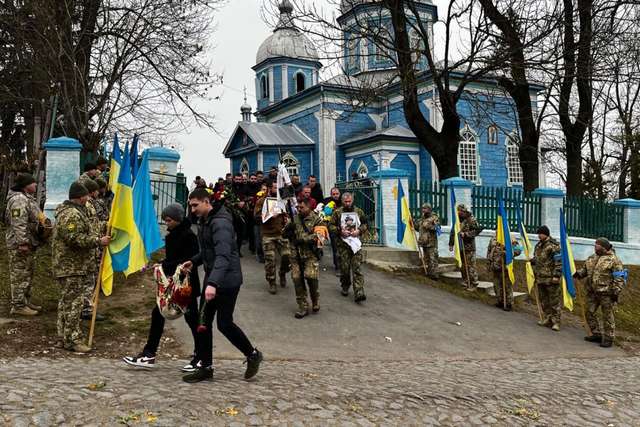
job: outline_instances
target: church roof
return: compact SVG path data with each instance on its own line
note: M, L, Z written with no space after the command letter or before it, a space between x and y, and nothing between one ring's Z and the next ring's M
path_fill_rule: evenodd
M317 62L319 58L318 52L312 41L302 33L299 29L295 27L292 16L293 8L289 0L284 0L279 4L280 18L273 34L266 39L259 48L256 57L256 64L259 64L268 59L283 57L313 61Z
M338 143L338 145L347 145L358 142L363 142L368 140L379 139L415 139L416 137L414 133L409 129L402 126L392 126L392 127L380 129L369 133L363 134L342 142Z
M314 142L297 127L292 125L284 125L260 122L239 122L237 127L223 151L224 155L231 151L237 151L235 149L231 150L231 145L237 133L240 131L244 132L256 146L313 146Z

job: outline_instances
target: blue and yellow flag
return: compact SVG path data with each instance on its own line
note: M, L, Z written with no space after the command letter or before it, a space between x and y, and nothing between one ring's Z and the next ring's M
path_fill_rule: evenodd
M136 179L138 171L138 142L139 138L137 134L134 134L133 140L132 140L130 156L131 167L132 183L134 183Z
M565 223L564 213L562 208L560 208L560 239L562 263L562 287L564 306L571 311L573 310L573 301L576 295L576 290L574 285L573 276L575 274L576 270L575 264L570 242L568 236Z
M105 252L102 276L102 287L103 293L107 296L111 294L112 290L114 272L123 272L129 268L129 259L131 248L131 241L137 230L134 220L132 186L128 145L125 149L122 164L116 185L110 218L108 224L111 231L112 240Z
M143 158L133 188L133 215L136 228L136 232L132 235L131 240L128 268L124 271L128 275L141 270L149 261L151 254L164 246L163 240L158 225L152 195L148 161L148 152L144 151Z
M115 193L115 187L117 183L122 162L122 154L119 146L117 133L114 137L111 159L110 162L109 181L108 185L110 190Z
M458 204L456 200L455 192L453 187L451 187L450 198L450 204L452 211L451 215L452 227L451 231L454 235L454 257L456 261L458 268L462 268L462 263L461 246L460 237L461 227L460 222L458 216Z
M517 215L517 219L519 231L522 239L525 256L525 265L526 281L529 294L532 293L535 282L535 275L531 263L531 254L533 253L532 246L530 241L522 218L520 206L518 206L516 211Z
M417 250L417 244L415 235L415 231L409 205L408 197L405 194L400 180L398 180L397 203L397 242L407 249Z
M503 200L500 196L498 199L497 226L496 231L496 239L498 243L502 244L505 250L505 265L507 272L511 284L514 284L515 280L513 265L513 251L508 220Z

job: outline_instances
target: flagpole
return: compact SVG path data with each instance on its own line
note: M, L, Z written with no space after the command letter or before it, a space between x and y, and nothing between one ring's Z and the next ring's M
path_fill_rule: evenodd
M541 322L543 319L543 315L540 301L537 283L534 283L534 290L536 301L537 306L540 320Z
M104 246L102 249L102 253L96 284L93 295L92 299L93 305L92 315L88 340L88 346L91 347L92 345L96 319L97 313L97 308L99 299L100 289L102 281L101 279L104 265L105 253L108 249L108 246ZM111 225L109 225L107 229L106 235L110 236L111 232Z
M459 246L463 256L464 266L466 274L467 280L467 289L472 289L471 285L469 273L468 264L466 254L466 252L464 248L464 246L461 241L460 243L461 238L458 236L455 237L459 239Z
M506 297L506 289L505 268L505 262L504 258L506 255L506 247L503 248L505 252L503 256L501 256L501 273L503 300L503 308L507 309L506 308L507 306Z
M586 314L585 299L581 291L582 285L577 283L577 281L573 283L577 284L576 285L576 290L578 298L580 301L582 316L583 323L585 331L586 331L588 336L592 336L592 332L586 320Z
M428 272L427 267L425 263L423 250L421 250L421 247L418 242L419 242L419 237L417 232L414 227L413 233L416 240L416 245L419 257L421 261L423 268L425 272L425 275L428 275Z

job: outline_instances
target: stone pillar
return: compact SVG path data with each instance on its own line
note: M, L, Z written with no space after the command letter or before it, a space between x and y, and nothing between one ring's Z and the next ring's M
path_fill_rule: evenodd
M472 201L472 189L474 184L472 182L459 177L453 177L441 181L441 184L447 188L447 214L449 218L452 214L451 197L451 191L454 191L457 203L465 206L472 211L473 210ZM452 223L450 218L447 225Z
M563 208L563 203L565 194L561 189L547 188L539 188L533 191L533 194L541 197L541 224L545 225L549 228L552 237L559 238L560 230L560 209ZM536 229L531 231L535 233Z
M622 206L624 209L623 219L624 217L623 227L624 243L640 244L640 201L635 199L626 198L617 200L613 203L616 205Z
M80 152L82 147L78 140L67 137L50 138L44 145L46 152L46 190L45 194L46 200L44 208L44 214L53 221L56 207L63 202L68 199L69 186L80 177Z
M397 208L399 191L398 186L399 179L407 199L409 195L408 179L410 175L408 172L397 169L384 169L386 170L376 171L368 176L379 183L380 187L379 196L380 200L376 201L376 205L378 208L377 216L381 216L379 221L382 244L389 247L401 248L403 246L397 242L397 233L398 225L397 220L398 212Z
M148 157L150 174L150 178L152 182L152 189L155 209L158 216L166 206L170 204L176 203L177 166L180 156L178 152L172 149L161 147L153 147L145 150Z

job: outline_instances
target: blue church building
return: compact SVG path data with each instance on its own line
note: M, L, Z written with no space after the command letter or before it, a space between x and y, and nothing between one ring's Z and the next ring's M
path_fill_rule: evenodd
M303 183L310 174L316 175L324 189L331 188L336 182L350 179L354 173L363 178L376 171L390 168L403 170L414 180L438 180L438 172L430 156L409 128L404 116L400 84L389 85L386 95L373 102L355 107L350 93L359 85L363 85L377 74L389 73L391 64L384 56L375 54L375 45L353 37L348 31L355 21L371 14L371 8L380 8L379 4L366 0L343 0L338 21L343 31L345 51L342 67L345 73L321 82L320 73L322 66L316 46L294 25L290 0L284 0L279 4L280 18L274 32L259 47L254 68L258 110L254 113L246 102L241 108L242 117L224 149L224 155L230 159L232 173L266 170L279 162L279 152L289 172L299 174ZM462 118L460 147L458 157L460 176L478 185L491 186L522 186L522 173L519 162L519 137L515 107L510 98L496 88L496 81L486 80L469 85L457 108ZM420 78L419 97L423 114L437 130L443 123L437 93L430 78L425 59L416 65L424 70ZM419 3L420 13L432 33L438 9L428 0ZM533 88L531 95L534 108L536 94Z

